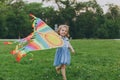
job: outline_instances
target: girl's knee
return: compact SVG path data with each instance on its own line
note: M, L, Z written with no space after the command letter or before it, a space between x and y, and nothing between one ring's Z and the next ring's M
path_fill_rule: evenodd
M66 65L62 65L61 67L62 69L66 68Z

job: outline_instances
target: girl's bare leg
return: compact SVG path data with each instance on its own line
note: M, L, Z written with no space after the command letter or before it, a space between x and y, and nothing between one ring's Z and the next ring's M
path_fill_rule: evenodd
M66 75L66 65L62 65L61 67L62 77L63 75L63 80L67 80Z
M61 66L58 66L55 68L57 73L59 74L60 72Z

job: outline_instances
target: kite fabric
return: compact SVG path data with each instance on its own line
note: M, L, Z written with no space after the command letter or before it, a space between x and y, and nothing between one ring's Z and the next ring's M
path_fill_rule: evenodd
M27 53L31 51L42 50L53 48L61 47L63 45L63 41L57 33L52 29L43 21L39 18L35 17L35 16L31 14L29 15L33 18L32 29L33 27L33 32L29 35L26 37L22 39L21 40L19 44L15 46L17 47L12 51L11 50L11 54L16 55L16 61L19 62L20 62L21 58L25 56Z

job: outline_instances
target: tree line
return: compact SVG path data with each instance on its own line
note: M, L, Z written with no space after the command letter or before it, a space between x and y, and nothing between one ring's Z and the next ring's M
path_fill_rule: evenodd
M55 25L66 24L70 26L70 33L71 37L75 39L84 38L94 38L109 39L120 38L120 10L119 6L111 4L107 4L108 7L109 5L109 11L105 13L104 14L103 10L99 4L97 4L96 0L85 2L78 2L75 0L55 0L56 3L58 7L58 9L56 10L52 7L43 7L43 4L41 3L28 3L21 0L17 0L16 2L13 0L1 0L0 3L0 13L1 11L0 18L0 37L1 39L8 38L8 39L21 38L25 37L28 35L33 31L31 26L32 22L29 16L30 12L31 13L40 18L47 23L50 27L54 29ZM46 1L50 1L48 0L43 0L43 2Z

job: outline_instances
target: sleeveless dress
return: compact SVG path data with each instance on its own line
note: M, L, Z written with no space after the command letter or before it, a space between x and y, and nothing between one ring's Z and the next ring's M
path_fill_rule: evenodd
M70 53L69 44L70 46L69 39L66 37L62 37L62 38L64 42L63 46L58 48L57 48L54 60L54 66L59 66L63 64L68 65L70 64L71 57Z

